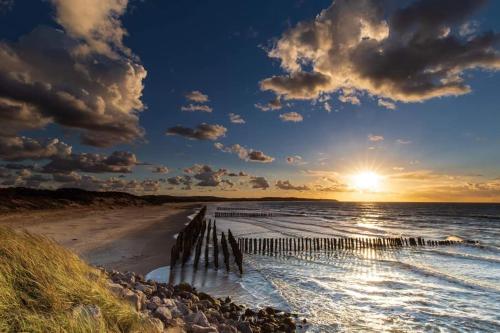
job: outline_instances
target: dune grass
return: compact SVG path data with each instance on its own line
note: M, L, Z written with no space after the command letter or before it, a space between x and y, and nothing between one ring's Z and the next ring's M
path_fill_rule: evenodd
M8 228L0 227L0 332L145 332L155 332L150 321L137 312L129 305L111 294L107 287L106 277L103 273L82 261L77 255L46 238L25 232L16 232ZM87 309L97 305L100 309L100 315L93 317Z

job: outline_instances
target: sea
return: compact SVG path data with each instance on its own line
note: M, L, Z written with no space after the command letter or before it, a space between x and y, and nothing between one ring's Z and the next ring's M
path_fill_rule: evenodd
M236 202L209 204L206 218L213 221L216 211L248 212L253 211L273 215L257 217L215 217L218 234L231 230L235 237L346 237L365 238L388 237L422 237L427 240L461 239L479 241L477 245L468 244L433 247L427 246L378 249L357 249L322 251L312 253L290 252L276 255L244 254L243 272L241 276L233 262L228 273L220 256L218 271L213 266L213 247L210 243L208 269L203 254L198 269L194 269L192 261L173 269L162 267L150 273L148 277L159 281L188 282L195 285L197 289L221 297L231 296L232 300L250 307L270 306L298 314L300 318L307 318L307 323L299 327L299 332L500 332L500 204L495 204L306 202Z

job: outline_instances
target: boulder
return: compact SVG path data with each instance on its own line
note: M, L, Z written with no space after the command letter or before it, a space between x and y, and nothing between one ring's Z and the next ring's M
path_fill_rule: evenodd
M237 326L238 330L242 333L253 333L252 329L249 323L247 322L238 322Z
M206 327L210 326L210 324L207 318L203 312L199 311L200 312L193 313L187 316L186 316L185 320L189 323L191 324L195 324L201 326Z
M123 288L120 284L111 282L108 283L108 288L111 292L113 294L118 297L120 297L122 293L123 289Z
M147 303L147 309L154 311L155 310L162 304L162 300L158 297L157 296L153 296Z
M121 296L121 297L129 303L138 311L139 311L143 308L144 302L144 295L140 292L136 292L135 294L132 290L128 289L123 289Z
M158 318L165 323L169 323L172 318L172 314L170 310L166 307L165 306L161 306L157 308L156 309L153 314L154 317Z

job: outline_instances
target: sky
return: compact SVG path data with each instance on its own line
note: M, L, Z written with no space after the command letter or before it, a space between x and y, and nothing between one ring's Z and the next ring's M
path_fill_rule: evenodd
M357 201L433 201L500 202L500 34L500 2L483 0L377 0L215 1L89 0L0 0L0 187L19 186L45 188L76 187L91 190L114 190L140 194L213 195L229 197L289 196Z

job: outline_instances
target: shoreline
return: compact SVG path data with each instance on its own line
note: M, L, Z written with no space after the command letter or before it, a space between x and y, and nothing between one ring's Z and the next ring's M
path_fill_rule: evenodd
M27 211L4 214L0 214L0 226L7 226L17 230L24 230L49 237L61 245L73 251L90 264L120 271L130 271L144 275L159 267L170 265L170 249L175 241L174 236L184 228L188 218L200 204L196 203L177 203L154 206L107 208L97 207L71 208L37 211Z

